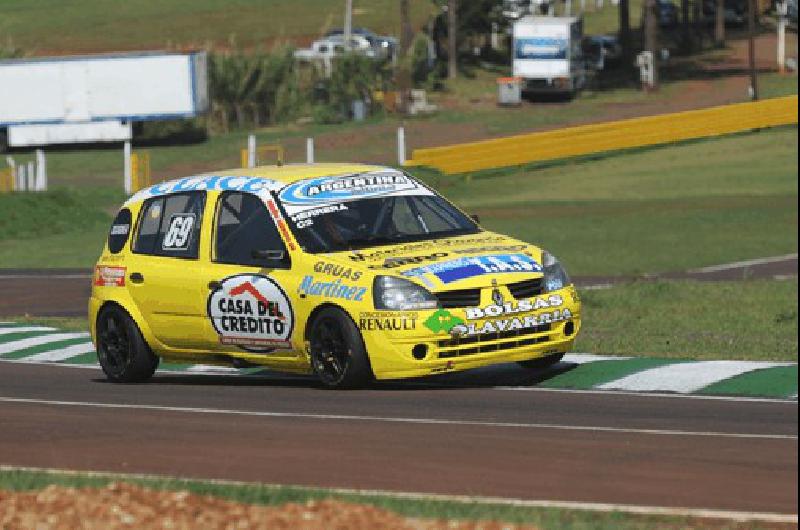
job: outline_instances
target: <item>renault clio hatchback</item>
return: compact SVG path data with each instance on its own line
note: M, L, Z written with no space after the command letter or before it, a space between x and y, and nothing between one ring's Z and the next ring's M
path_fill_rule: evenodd
M580 328L580 299L557 258L535 246L485 229L427 186L397 169L367 165L313 164L236 170L183 178L151 186L133 195L117 213L95 270L89 310L91 333L103 371L112 382L141 382L152 376L160 361L264 367L287 372L315 373L325 386L343 388L359 387L370 380L425 376L508 362L539 368L558 361L571 347Z

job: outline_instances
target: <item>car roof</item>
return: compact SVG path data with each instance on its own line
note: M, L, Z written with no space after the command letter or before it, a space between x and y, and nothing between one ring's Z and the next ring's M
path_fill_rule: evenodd
M224 177L234 177L248 179L249 182L263 180L259 189L276 190L294 182L310 178L353 174L377 171L398 171L393 168L385 166L353 163L315 163L313 164L289 164L278 166L263 166L252 168L243 168L226 170L193 175L162 182L139 191L129 198L125 203L127 205L138 202L150 197L183 191L202 189L217 189L213 186L203 186L202 183L217 183Z

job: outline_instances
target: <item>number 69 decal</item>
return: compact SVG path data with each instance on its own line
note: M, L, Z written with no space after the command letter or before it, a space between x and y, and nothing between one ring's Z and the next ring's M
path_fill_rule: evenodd
M168 228L162 243L163 250L185 250L189 248L190 238L195 221L195 214L191 213L185 213L183 214L175 214L171 216Z

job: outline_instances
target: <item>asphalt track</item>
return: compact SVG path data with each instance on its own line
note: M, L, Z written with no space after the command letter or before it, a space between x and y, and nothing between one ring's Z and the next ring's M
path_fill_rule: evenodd
M92 273L88 269L0 269L0 317L25 315L36 316L81 317L86 315L86 305L90 294ZM798 257L796 253L787 255L745 261L680 272L647 275L640 277L577 277L572 279L579 288L601 288L636 280L673 279L692 279L704 281L736 280L769 278L782 279L798 276Z
M468 374L437 379L435 384L415 383L378 384L361 391L341 392L319 389L310 378L280 376L259 378L160 374L144 386L108 384L96 369L4 363L0 365L0 464L150 474L318 486L512 498L798 514L798 408L796 402L532 390L485 386L498 382Z

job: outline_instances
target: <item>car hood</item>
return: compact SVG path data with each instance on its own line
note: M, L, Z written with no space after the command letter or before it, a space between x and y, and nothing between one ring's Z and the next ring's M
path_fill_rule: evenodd
M514 238L487 231L474 234L393 245L386 245L349 251L317 255L337 264L362 271L367 274L399 276L422 285L431 290L438 291L489 286L495 279L500 285L542 276L542 249Z

